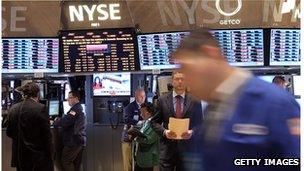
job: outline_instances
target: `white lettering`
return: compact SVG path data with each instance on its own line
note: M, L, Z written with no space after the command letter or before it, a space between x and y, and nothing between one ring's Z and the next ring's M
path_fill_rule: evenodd
M7 25L7 23L5 19L4 18L3 16L2 19L2 31L4 31L6 29ZM3 6L2 8L2 12L5 12L6 10ZM3 14L2 13L2 15L3 15Z
M179 3L186 13L188 17L189 24L195 24L195 15L194 15L196 8L198 4L198 1L193 1L191 6L190 9L184 0L181 1L176 1L178 2L179 2Z
M91 10L87 5L83 5L83 7L87 13L88 15L89 21L93 21L94 18L93 17L94 12L97 5L92 5Z
M88 16L88 20L90 21L94 21L94 12L97 11L100 15L96 18L99 20L103 21L109 19L109 16L111 20L120 20L121 18L120 14L119 16L120 11L119 9L120 5L118 4L109 4L109 11L107 11L108 5L106 4L101 4L97 5L95 4L90 7L87 5L80 5L79 4L78 9L74 6L69 6L69 9L70 21L74 23L75 19L79 21L84 21L84 11Z
M166 19L166 14L168 15L171 20L172 20L175 25L181 25L182 23L181 24L181 19L179 15L177 7L175 2L171 2L172 6L172 8L170 8L165 4L167 4L166 1L157 1L158 8L159 8L162 21L162 22L164 25L168 25L167 18ZM173 12L170 10L173 9Z
M120 10L119 12L119 9L115 9L115 8L119 8L121 6L118 4L110 4L109 6L110 12L110 16L111 20L119 20L122 18L119 16L115 16L115 14L119 14Z
M201 4L202 9L206 10L205 11L210 13L213 14L214 18L213 16L213 19L203 19L203 23L210 24L210 23L214 23L218 22L220 18L220 14L218 13L216 9L213 8L208 6L208 1L202 1Z
M107 5L105 4L101 4L97 6L97 11L102 15L104 16L99 16L98 19L99 20L103 21L108 19L109 17L109 13L108 15L107 11L106 11L101 8L107 8Z
M11 7L11 18L10 31L26 31L26 29L24 28L17 28L17 21L25 21L25 17L17 17L17 12L20 11L26 11L27 9L27 7Z
M80 21L84 21L83 10L81 5L78 6L78 11L75 6L69 6L69 10L70 20L72 22L76 21L75 20L74 16L76 16L77 20Z
M232 12L228 13L223 11L220 6L220 0L216 0L215 4L216 8L217 9L219 13L225 16L232 16L239 12L241 10L242 6L242 0L237 0L238 4L237 8Z
M234 161L234 165L239 165L246 166L253 165L251 166L258 165L260 164L261 159L235 159Z

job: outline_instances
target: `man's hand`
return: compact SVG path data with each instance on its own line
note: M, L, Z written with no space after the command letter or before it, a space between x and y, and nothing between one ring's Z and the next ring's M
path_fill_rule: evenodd
M177 136L176 133L170 130L165 130L164 135L165 133L166 138L171 139L176 139Z
M181 135L182 139L190 139L191 138L193 134L193 130L187 130L189 131L185 132Z

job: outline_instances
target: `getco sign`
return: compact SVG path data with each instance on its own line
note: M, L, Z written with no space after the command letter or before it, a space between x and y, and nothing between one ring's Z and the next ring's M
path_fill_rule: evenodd
M223 11L220 6L220 0L216 0L215 2L215 6L218 12L223 15L228 17L232 16L236 14L241 10L242 6L242 0L237 0L237 4L238 4L236 9L233 11L229 13ZM218 22L222 25L231 25L229 24L235 25L240 24L241 20L239 19L224 19L226 20L221 20Z

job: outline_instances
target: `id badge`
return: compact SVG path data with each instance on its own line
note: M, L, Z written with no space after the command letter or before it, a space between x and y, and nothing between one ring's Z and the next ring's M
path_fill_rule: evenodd
M138 121L139 119L139 115L134 115L133 118L134 120Z

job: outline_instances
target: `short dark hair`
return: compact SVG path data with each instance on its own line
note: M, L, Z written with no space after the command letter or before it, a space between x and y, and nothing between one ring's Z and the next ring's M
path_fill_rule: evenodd
M220 47L219 46L218 42L210 32L210 30L206 28L197 28L199 29L192 30L190 33L190 35L182 40L177 50L177 51L181 49L191 50L195 51L200 50L201 45L208 45L216 47Z
M286 82L285 79L285 77L280 75L278 75L274 77L272 81L272 82L276 84L280 84Z
M70 95L71 93L73 97L77 97L80 101L80 95L79 91L73 90L69 92Z
M144 102L146 103L141 104L141 108L146 108L146 109L153 117L154 113L154 108L153 104L149 102Z
M39 96L39 91L40 91L39 87L36 83L32 82L29 82L24 85L18 88L18 91L20 91L22 95L26 98L34 98Z

